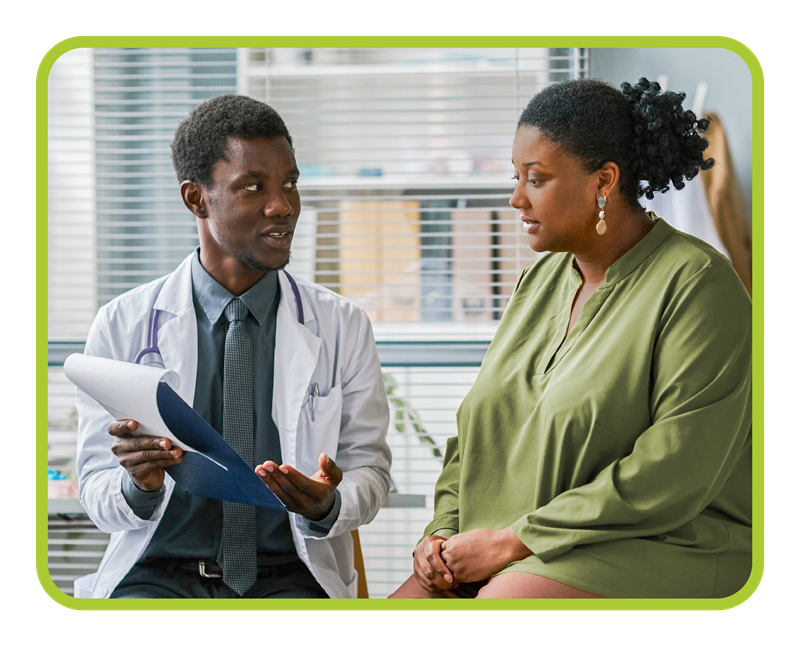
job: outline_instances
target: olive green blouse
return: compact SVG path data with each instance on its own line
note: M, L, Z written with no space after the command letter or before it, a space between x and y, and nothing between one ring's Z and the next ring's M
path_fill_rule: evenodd
M750 574L751 555L751 302L729 261L710 246L675 229L651 212L655 225L646 237L607 270L605 283L589 299L566 337L574 296L582 281L569 253L550 253L522 273L475 383L457 413L458 437L448 441L444 467L436 486L434 518L424 534L450 535L478 528L511 528L535 555L509 565L506 570L539 574L597 594L614 597L724 597L739 590Z

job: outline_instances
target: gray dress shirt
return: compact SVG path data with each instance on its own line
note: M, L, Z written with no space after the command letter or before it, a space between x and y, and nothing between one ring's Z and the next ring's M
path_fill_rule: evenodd
M240 297L251 311L245 323L252 341L254 357L254 464L260 464L267 460L282 464L279 433L271 417L276 320L280 294L277 272L268 272L262 279ZM215 429L222 430L222 400L224 347L228 323L222 312L234 296L214 280L202 266L197 252L192 259L193 294L198 334L198 365L193 408ZM165 558L212 558L217 555L222 533L222 501L187 494L175 487L161 522L139 562ZM287 513L263 508L256 508L258 564L276 564L297 559ZM139 517L148 519L165 496L164 486L153 492L141 492L129 478L123 480L123 495ZM314 530L326 533L337 519L342 502L337 490L334 507L326 518L311 525Z

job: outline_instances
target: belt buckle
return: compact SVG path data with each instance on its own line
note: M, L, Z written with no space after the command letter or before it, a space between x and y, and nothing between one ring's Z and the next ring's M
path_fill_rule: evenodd
M198 568L200 576L206 578L222 578L223 576L219 574L214 574L206 572L206 560L198 560Z

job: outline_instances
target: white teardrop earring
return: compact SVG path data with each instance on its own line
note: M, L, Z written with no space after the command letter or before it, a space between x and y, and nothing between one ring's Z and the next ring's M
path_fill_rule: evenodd
M607 229L607 225L604 219L605 215L605 211L604 209L607 203L607 199L603 196L598 197L598 205L600 209L599 216L599 221L596 226L596 230L598 234L602 236L606 233Z

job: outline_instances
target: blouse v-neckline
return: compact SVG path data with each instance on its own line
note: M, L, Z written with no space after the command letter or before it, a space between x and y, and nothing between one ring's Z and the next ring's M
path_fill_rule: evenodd
M543 374L550 372L572 348L610 295L618 283L632 272L674 231L666 222L658 218L654 212L649 211L648 215L654 222L654 227L632 248L606 270L604 283L598 287L583 305L580 313L571 328L569 326L574 302L578 290L583 284L583 277L575 266L575 255L569 254L569 272L563 287L563 306L559 313L557 330L565 332L564 336L556 335L548 346L536 373Z

